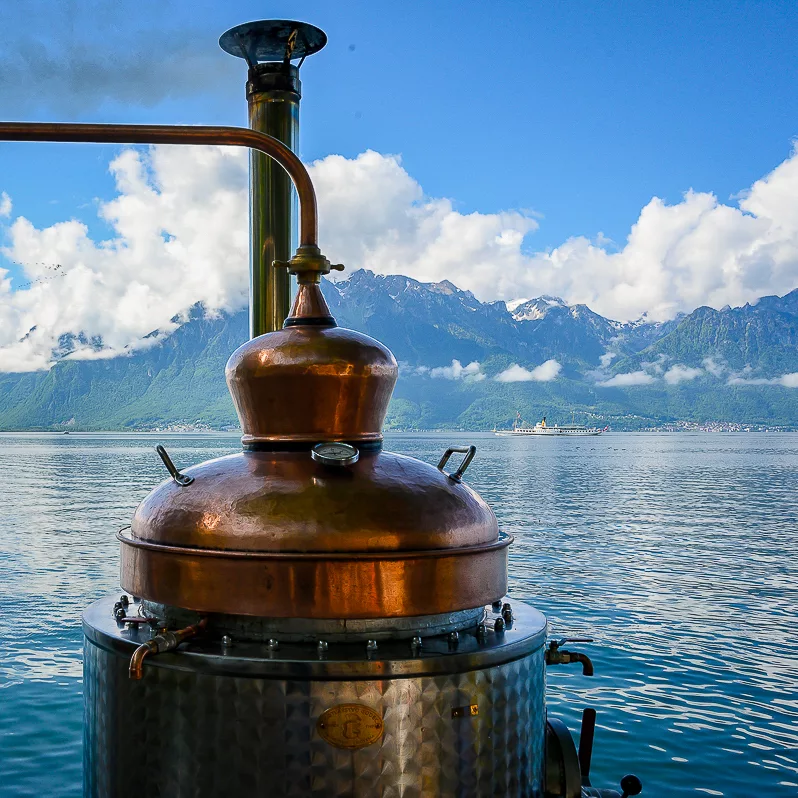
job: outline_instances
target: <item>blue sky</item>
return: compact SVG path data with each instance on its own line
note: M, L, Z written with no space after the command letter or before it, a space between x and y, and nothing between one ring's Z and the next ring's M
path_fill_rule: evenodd
M115 57L130 59L130 48L155 39L152 62L168 55L170 42L202 59L202 67L170 96L159 99L160 88L140 86L141 101L114 102L85 75L84 97L71 103L48 97L47 76L11 91L0 83L3 116L31 119L244 123L243 66L217 49L217 37L228 26L263 16L302 18L327 30L330 45L303 66L302 156L311 160L336 152L350 157L369 148L385 153L401 153L404 165L430 195L453 197L464 212L528 208L544 216L534 247L555 246L571 235L625 237L640 208L654 195L676 202L687 188L714 192L723 200L782 162L798 129L795 83L798 72L798 4L791 2L702 2L698 3L602 2L332 2L71 2L29 2L5 3L0 18L3 46L36 38L50 54L86 47L113 71ZM13 196L18 210L43 223L112 190L106 168L110 153L98 147L67 148L53 156L28 147L2 145L0 158L3 189Z
M310 162L336 153L351 161L367 150L401 157L402 168L427 198L447 198L456 213L494 215L518 209L540 225L512 221L525 253L546 253L581 235L611 253L623 249L630 231L654 196L676 206L689 189L736 208L738 194L789 159L798 127L794 86L798 69L798 4L783 2L475 2L294 1L290 2L93 2L24 0L0 6L0 115L8 119L231 124L245 124L244 64L218 49L218 35L239 22L266 17L302 19L321 26L329 35L329 45L303 65L301 156ZM74 218L85 221L94 240L114 233L97 215L98 204L119 193L108 167L120 147L1 144L0 189L13 199L13 219L23 215L38 229ZM620 317L659 307L662 316L701 302L732 301L792 285L792 273L774 280L746 278L737 289L720 292L715 277L702 289L665 308L659 296L627 303L617 300L600 309ZM581 297L575 288L566 300L598 302L615 285L610 282ZM569 289L553 280L519 286L519 294ZM7 260L2 262L19 287L32 276ZM509 298L506 287L493 298Z

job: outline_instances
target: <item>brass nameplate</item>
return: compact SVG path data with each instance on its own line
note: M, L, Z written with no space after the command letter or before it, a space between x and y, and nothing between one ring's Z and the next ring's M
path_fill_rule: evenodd
M478 716L479 712L477 704L472 704L467 706L452 708L452 719L467 717Z
M367 706L359 704L340 704L332 707L323 712L317 723L317 729L321 737L329 744L335 747L345 749L359 749L370 745L378 741L383 734L384 726L382 718L378 712Z

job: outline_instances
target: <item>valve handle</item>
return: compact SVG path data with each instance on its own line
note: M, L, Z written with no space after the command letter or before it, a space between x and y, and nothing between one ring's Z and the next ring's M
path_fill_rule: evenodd
M594 638L580 637L567 637L549 641L549 650L555 651L567 643L590 643L594 642Z
M462 481L462 476L474 458L476 451L476 447L472 445L467 447L448 447L438 464L437 468L451 480L458 483ZM460 453L465 455L458 469L453 473L448 473L444 471L444 467L453 453Z

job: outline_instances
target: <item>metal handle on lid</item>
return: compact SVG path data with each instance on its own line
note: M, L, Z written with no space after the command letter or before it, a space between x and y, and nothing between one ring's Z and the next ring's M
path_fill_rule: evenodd
M170 475L177 484L182 487L188 486L194 482L194 478L190 476L183 474L179 471L162 445L158 445L155 450L163 462Z
M464 473L474 458L476 451L476 447L472 445L467 447L449 447L444 454L436 467L450 479L456 482L461 482ZM453 473L448 473L444 471L444 467L453 453L460 453L465 455L458 469Z

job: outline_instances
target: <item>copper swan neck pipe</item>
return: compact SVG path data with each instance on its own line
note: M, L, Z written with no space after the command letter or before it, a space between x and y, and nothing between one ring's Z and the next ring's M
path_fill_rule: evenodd
M276 138L251 129L225 126L141 125L119 124L35 123L0 122L0 141L77 142L132 144L171 144L241 146L264 153L272 158L284 168L297 190L300 208L300 246L317 247L318 229L316 196L309 174L300 159L285 145Z

